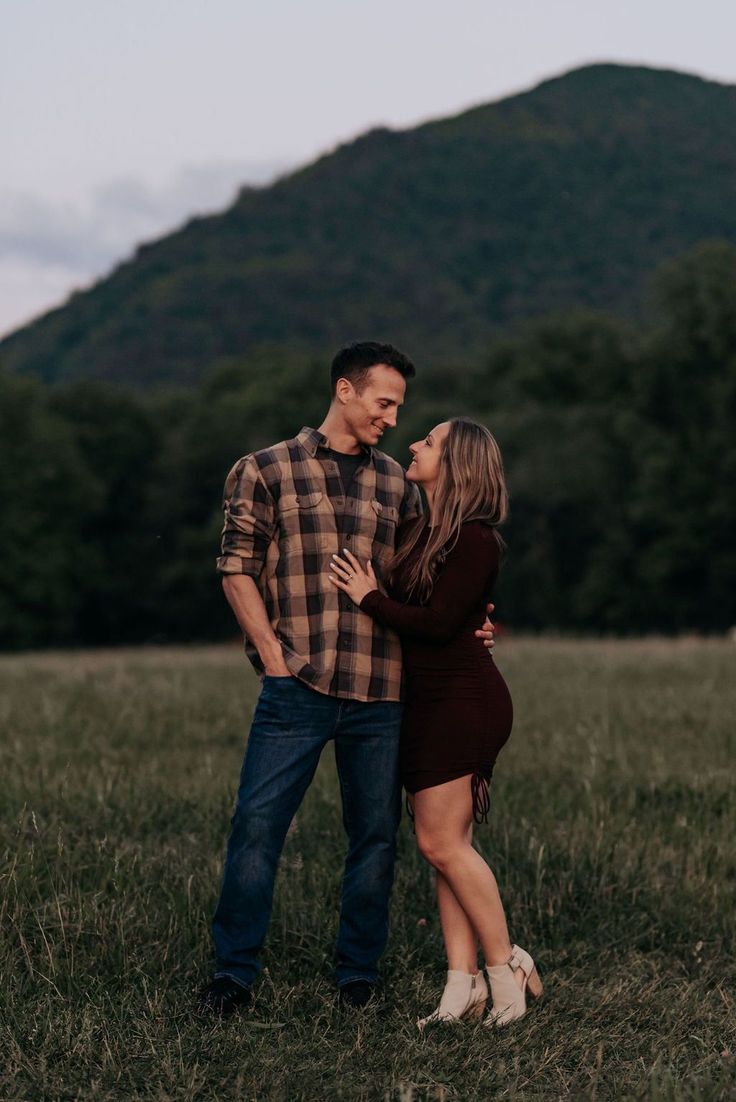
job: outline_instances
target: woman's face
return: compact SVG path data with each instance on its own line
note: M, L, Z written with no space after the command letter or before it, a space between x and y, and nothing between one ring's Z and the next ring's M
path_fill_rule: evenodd
M408 479L421 485L426 489L432 490L437 480L440 468L440 461L443 447L450 428L449 422L443 422L434 427L423 440L411 444L409 449L413 457L406 473Z

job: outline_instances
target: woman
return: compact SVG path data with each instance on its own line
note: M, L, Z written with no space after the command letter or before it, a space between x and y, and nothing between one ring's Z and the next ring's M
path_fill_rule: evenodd
M437 899L448 964L447 982L437 1009L417 1024L482 1016L489 990L477 963L478 943L484 954L493 1001L487 1024L504 1025L526 1013L526 996L539 997L543 987L530 954L511 943L495 876L472 844L473 822L487 821L489 806L488 787L496 757L511 733L512 701L500 672L478 645L473 633L483 617L498 572L500 540L495 530L507 516L507 496L501 454L489 430L466 417L438 424L424 440L410 446L413 457L406 476L424 488L428 505L427 515L408 522L400 534L398 549L388 573L389 595L381 594L370 562L364 567L347 551L331 563L331 580L368 614L401 636L406 680L406 704L402 734L401 768L421 853L435 869Z

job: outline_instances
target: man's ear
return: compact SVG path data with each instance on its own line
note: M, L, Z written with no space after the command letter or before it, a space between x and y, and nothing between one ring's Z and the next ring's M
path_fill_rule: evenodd
M337 379L335 397L341 404L345 404L353 398L355 394L355 390L350 381L344 378Z

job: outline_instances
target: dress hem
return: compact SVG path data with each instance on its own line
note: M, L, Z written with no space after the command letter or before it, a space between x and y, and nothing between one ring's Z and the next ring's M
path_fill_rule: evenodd
M405 803L408 815L413 824L414 817L410 806L408 797L424 790L468 776L471 777L472 808L474 822L479 825L488 822L488 814L490 810L490 793L489 789L492 773L492 767L487 767L480 770L465 771L449 776L442 774L440 779L435 779L424 781L410 787L405 783L406 799Z

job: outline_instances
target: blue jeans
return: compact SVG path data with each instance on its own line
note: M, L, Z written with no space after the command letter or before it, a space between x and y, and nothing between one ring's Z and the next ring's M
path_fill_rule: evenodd
M245 985L251 985L260 969L259 956L270 918L277 866L288 828L313 777L324 745L333 738L348 848L343 878L337 953L336 979L339 986L358 978L376 982L378 960L384 950L388 934L388 907L393 878L397 829L400 817L400 784L398 774L398 753L402 705L395 702L362 702L333 698L316 692L293 677L265 677L258 701L245 754L227 849L221 892L213 923L217 976L228 976Z

